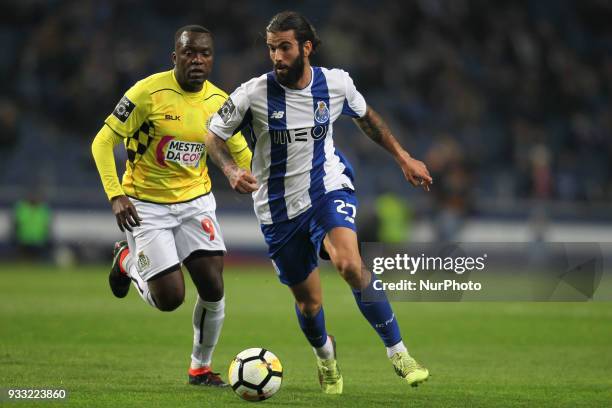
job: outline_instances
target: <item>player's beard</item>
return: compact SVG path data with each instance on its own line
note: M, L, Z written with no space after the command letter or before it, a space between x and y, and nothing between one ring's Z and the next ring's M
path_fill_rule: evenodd
M300 49L300 54L295 59L287 68L287 73L279 73L276 66L274 67L277 80L280 84L289 88L294 88L301 77L302 77L304 69L303 51L304 50Z

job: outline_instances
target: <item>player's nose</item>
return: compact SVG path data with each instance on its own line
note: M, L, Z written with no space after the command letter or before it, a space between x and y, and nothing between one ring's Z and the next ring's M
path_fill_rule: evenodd
M204 55L200 53L195 53L195 54L192 60L192 64L197 64L199 65L204 63Z
M282 56L279 50L274 50L273 53L272 58L275 63L278 62L282 62Z

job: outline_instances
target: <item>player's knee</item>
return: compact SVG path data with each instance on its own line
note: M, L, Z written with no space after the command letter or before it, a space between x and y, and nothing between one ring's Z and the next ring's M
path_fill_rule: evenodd
M170 299L167 299L158 303L158 307L160 311L169 312L176 310L183 302L183 300L178 298L174 298Z
M215 279L211 281L209 286L204 289L204 296L200 295L204 299L212 301L217 301L223 298L224 292L224 287L222 278L218 278L220 279Z
M310 318L317 315L322 306L320 299L314 299L304 302L297 302L298 307L303 316Z
M185 263L190 273L198 291L199 297L207 301L218 301L224 296L223 269L223 256L202 256L202 251L196 251L190 255L190 259Z
M361 260L358 258L347 257L343 257L334 262L337 269L346 282L353 287L358 288L361 284L361 275L362 271Z
M177 292L170 294L166 294L155 300L159 310L166 312L170 312L176 310L184 301L184 292Z

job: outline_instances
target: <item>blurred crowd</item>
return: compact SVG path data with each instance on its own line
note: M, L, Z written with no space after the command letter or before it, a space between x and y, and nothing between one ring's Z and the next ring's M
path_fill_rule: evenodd
M508 202L521 199L603 202L612 200L612 25L612 2L604 0L573 0L493 1L484 0L338 1L310 1L296 2L235 0L230 2L135 0L65 1L13 0L1 17L0 82L0 156L4 162L15 157L27 157L33 142L63 147L60 151L49 149L46 168L46 177L63 157L71 177L55 176L53 183L73 182L77 172L82 184L101 190L87 147L100 125L127 88L144 76L170 68L174 29L186 23L199 23L213 30L216 44L216 63L212 80L229 92L243 81L270 70L263 34L267 21L275 13L290 6L308 16L318 30L323 44L313 63L347 69L370 104L383 114L396 134L415 156L426 159L436 181L434 199L439 206L460 213L469 211L475 201L491 199ZM358 185L365 195L400 189L401 173L392 166L380 166L381 160L389 160L346 120L338 126L337 143L357 165ZM17 182L5 172L0 186ZM28 166L32 163L16 158L10 164ZM227 183L217 182L215 188L227 188Z

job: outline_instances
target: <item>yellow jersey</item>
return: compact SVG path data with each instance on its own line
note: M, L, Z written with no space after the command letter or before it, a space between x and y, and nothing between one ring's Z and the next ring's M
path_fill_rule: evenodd
M127 91L114 110L105 121L105 125L124 140L128 158L121 186L124 194L140 200L163 204L185 202L211 192L211 183L206 162L205 138L207 121L223 104L229 95L207 80L200 92L188 92L182 89L175 78L173 70L152 75L138 82ZM238 131L228 141L227 145L234 159L241 168L249 168L252 155L242 134ZM105 179L101 173L104 186L109 199L119 194Z

